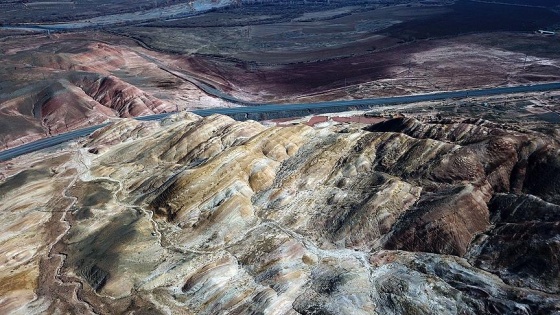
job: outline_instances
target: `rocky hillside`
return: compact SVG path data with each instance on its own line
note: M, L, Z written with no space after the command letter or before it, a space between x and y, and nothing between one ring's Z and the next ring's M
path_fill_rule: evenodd
M229 106L226 102L208 95L189 82L181 79L161 69L160 61L149 54L152 54L170 64L175 60L163 55L158 55L124 43L109 43L115 37L102 35L96 40L84 39L80 35L66 34L59 37L33 36L8 40L3 43L0 49L0 76L7 78L0 81L0 149L6 149L52 135L99 124L111 119L132 117L179 110L188 107L204 107Z
M546 134L478 120L423 122L408 118L390 120L362 129L347 125L318 129L302 125L268 128L254 121L238 122L224 116L201 117L184 113L159 122L122 121L98 131L86 141L52 153L38 153L0 165L0 214L1 222L0 313L198 314L560 314L560 240L560 139L557 134Z
M11 147L49 135L60 133L102 123L106 120L117 117L131 117L148 115L160 112L173 111L175 107L163 101L112 75L104 76L93 73L74 73L68 78L60 79L41 86L23 96L13 98L0 104L0 121L4 123L0 137L0 148Z

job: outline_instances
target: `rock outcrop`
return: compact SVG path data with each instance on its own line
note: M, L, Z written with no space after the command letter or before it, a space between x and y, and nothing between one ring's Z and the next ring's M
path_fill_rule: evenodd
M348 125L317 129L308 126L266 127L254 121L239 122L224 116L199 117L188 113L169 117L160 123L123 120L97 131L79 146L52 153L46 159L39 153L30 155L32 167L19 160L1 165L6 177L0 184L0 220L3 224L1 251L6 259L0 270L3 312L38 313L85 313L284 314L560 314L559 250L560 212L556 190L560 183L556 171L560 162L556 140L534 131L524 131L483 121L423 122L411 119L394 119L362 130Z

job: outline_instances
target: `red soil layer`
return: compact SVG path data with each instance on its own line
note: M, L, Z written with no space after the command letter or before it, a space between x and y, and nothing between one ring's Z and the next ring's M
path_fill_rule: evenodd
M315 125L320 123L327 122L329 118L325 116L313 116L306 124L309 126L315 126Z
M180 66L209 78L225 90L246 98L263 101L286 100L304 95L316 94L314 100L341 98L348 97L365 97L410 94L412 92L461 89L508 84L524 84L530 81L551 81L560 80L560 68L546 64L556 61L559 55L551 52L542 53L540 44L553 45L553 39L543 38L533 34L521 34L499 33L470 35L449 39L416 41L365 54L329 60L321 60L322 56L317 52L309 52L317 61L313 62L278 65L256 64L237 60L208 56L198 56L176 61ZM368 82L383 82L389 86L372 91L349 91L350 86ZM325 95L326 91L343 87L341 91ZM499 41L499 46L492 46L493 41ZM524 64L525 53L529 56L528 61ZM514 46L516 42L520 43L520 47ZM394 41L391 37L385 41ZM386 83L392 79L394 83Z

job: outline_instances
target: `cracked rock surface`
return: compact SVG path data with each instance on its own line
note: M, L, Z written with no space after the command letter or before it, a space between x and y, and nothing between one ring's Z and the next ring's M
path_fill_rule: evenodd
M518 130L480 120L461 120L432 123L406 118L394 119L363 129L339 125L320 129L306 126L268 127L252 121L241 122L219 115L202 118L192 114L178 114L157 123L123 120L95 132L89 139L47 152L39 152L0 164L3 179L0 183L0 313L161 314L560 314L560 206L559 191L560 139L534 131Z

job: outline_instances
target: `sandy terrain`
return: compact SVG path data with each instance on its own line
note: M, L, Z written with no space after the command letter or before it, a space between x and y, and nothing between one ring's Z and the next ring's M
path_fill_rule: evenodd
M558 45L557 39L533 34L494 33L492 34L468 35L451 39L423 41L403 45L383 51L330 60L270 66L264 65L238 67L239 63L222 59L202 56L189 60L189 67L194 71L202 73L221 81L227 81L232 93L241 98L265 101L303 101L362 98L481 87L511 85L560 80L559 60L560 56L552 49ZM517 46L508 42L508 40L519 43Z
M190 70L217 82L226 90L241 98L264 102L373 97L383 95L396 95L438 90L446 90L560 80L558 65L560 47L557 36L548 37L533 33L538 29L560 24L560 16L553 11L537 7L522 7L460 0L453 4L436 2L432 5L346 7L303 13L289 7L268 5L247 10L241 8L209 13L191 18L149 23L147 25L118 28L116 32L136 39L151 48L191 56L185 64Z

